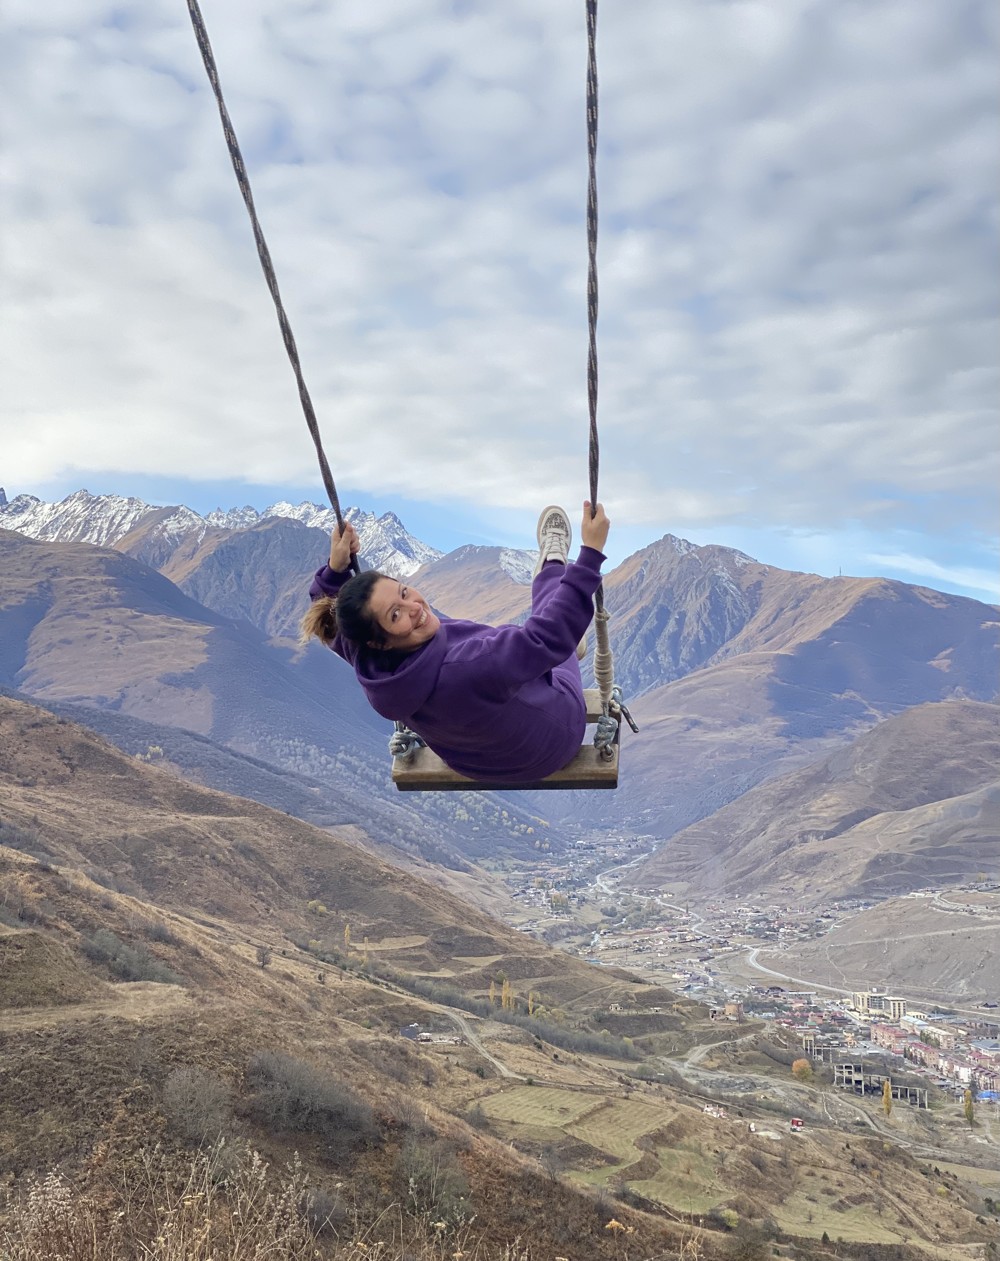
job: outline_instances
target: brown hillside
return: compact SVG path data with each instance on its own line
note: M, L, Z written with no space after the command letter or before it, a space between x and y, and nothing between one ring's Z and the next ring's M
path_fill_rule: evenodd
M205 1139L223 1133L235 1159L248 1142L280 1171L297 1155L315 1188L359 1216L338 1219L370 1244L394 1230L386 1258L452 1256L457 1249L488 1261L514 1256L606 1261L623 1257L613 1219L638 1260L688 1253L716 1261L732 1254L722 1220L701 1215L723 1206L752 1221L772 1217L787 1233L782 1248L818 1242L824 1229L877 1245L911 1241L889 1261L914 1261L946 1239L978 1246L989 1228L975 1220L983 1201L956 1186L944 1201L923 1166L882 1138L876 1178L856 1130L857 1106L819 1103L783 1073L771 1124L789 1109L817 1120L802 1170L765 1136L751 1134L736 1108L751 1107L763 1130L764 1115L743 1083L730 1120L705 1119L702 1072L694 1090L656 1082L660 1059L650 1058L645 1081L609 1036L588 1049L542 1040L576 1032L616 998L637 1013L651 1005L670 1010L672 1041L694 1020L691 1040L720 1035L705 1013L612 969L594 969L518 934L356 849L350 829L328 834L260 806L179 782L104 745L88 732L23 703L0 699L0 798L5 802L0 867L3 915L35 940L15 1007L0 1008L0 1181L13 1191L59 1164L76 1192L115 1209L119 1188L141 1186L154 1148L178 1180ZM426 980L482 995L489 981L506 976L523 1013L530 992L564 1024L517 1026L478 1016L416 985ZM912 1130L960 1158L964 1136ZM439 1220L447 1233L423 1251L412 1233ZM442 1041L416 1045L399 1035L414 1020ZM467 1233L457 1233L461 1196L475 1215ZM634 1193L610 1198L620 1176L635 1184ZM381 980L371 969L389 963L396 977ZM13 1200L0 1201L0 1228ZM881 1196L877 1222L867 1210Z
M179 588L190 572L211 555L225 537L226 532L220 529L207 529L182 538L179 543L169 542L161 537L159 528L163 519L169 516L175 509L164 508L146 517L131 531L116 541L115 550L122 552L156 568Z
M51 937L37 931L6 929L0 922L0 1010L45 1007L79 1003L107 992L108 988L85 970L71 952Z
M323 831L256 803L199 788L122 755L86 730L28 705L0 697L0 790L3 794L5 824L21 831L20 847L95 874L102 881L170 910L226 919L245 926L303 934L334 946L341 945L346 927L358 945L367 937L380 962L447 977L460 986L464 972L477 979L484 958L501 973L531 978L560 1004L595 986L591 967L508 928L440 889L371 856L359 843L367 838L351 827Z
M934 884L968 881L979 871L1000 871L1000 800L996 788L1000 751L1000 705L953 701L915 707L883 723L841 750L806 768L772 780L679 833L634 873L637 885L686 883L696 891L793 895L816 900L849 894L877 897Z
M801 688L845 698L855 692L862 706L871 702L893 709L961 694L974 699L993 699L997 690L998 623L993 609L976 601L884 579L826 578L764 566L737 552L717 546L694 547L669 535L632 556L608 576L605 586L616 640L616 670L632 695L742 654L777 653L791 659L775 667L775 680L789 695L774 694L775 711L793 713L803 709L807 698L796 696L794 689Z
M988 1019L991 1011L978 1005L1000 998L1000 892L950 891L890 899L852 917L814 942L796 942L794 951L761 950L757 958L762 966L836 988L857 991L879 985L931 1004L956 1005L962 1015L972 1014Z
M385 749L391 726L372 712L346 663L316 643L300 653L288 641L268 641L253 625L233 621L196 602L154 570L118 552L81 544L43 543L0 530L0 685L45 702L67 702L194 733L275 767L331 786L335 817L378 832L379 841L454 865L500 848L527 851L538 817L517 806L480 794L467 805L448 794L406 802L391 784L391 760ZM273 540L281 550L286 533L268 523L222 540L228 553L249 545L255 556ZM223 567L228 582L246 583L246 593L256 591L252 577L234 562ZM243 778L227 788L248 793ZM297 599L305 600L305 587L299 582ZM272 563L267 572L273 577L281 567ZM184 769L198 775L189 760Z
M209 530L203 536L183 540L160 571L199 603L246 621L271 637L297 640L300 620L309 605L308 591L312 576L328 552L329 542L324 533L288 519L270 518L241 531Z
M87 703L209 735L247 751L272 753L274 742L297 740L335 757L338 748L376 747L380 742L371 716L343 666L328 653L308 653L300 660L267 644L258 632L237 625L192 600L154 570L119 553L82 544L48 544L0 530L0 682L43 699ZM333 708L339 720L330 723Z

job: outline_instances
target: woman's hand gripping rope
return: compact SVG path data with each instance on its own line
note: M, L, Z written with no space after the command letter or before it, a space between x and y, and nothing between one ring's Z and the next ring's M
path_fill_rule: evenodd
M343 573L350 568L352 559L358 552L360 548L360 541L354 526L345 520L342 532L337 526L332 530L329 559L329 568L337 573Z

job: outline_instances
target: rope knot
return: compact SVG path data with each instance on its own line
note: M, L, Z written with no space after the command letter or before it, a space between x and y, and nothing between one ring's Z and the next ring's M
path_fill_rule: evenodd
M407 759L413 755L418 748L425 747L425 742L419 735L408 728L403 723L396 721L395 729L388 742L389 752L393 758Z
M604 760L610 760L613 756L613 751L619 728L619 721L609 714L602 714L597 720L593 744Z

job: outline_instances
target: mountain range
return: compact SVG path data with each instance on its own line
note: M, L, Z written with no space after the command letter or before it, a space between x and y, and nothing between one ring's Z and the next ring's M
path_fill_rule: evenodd
M619 564L604 580L617 676L642 731L624 737L622 786L616 794L461 795L464 802L496 800L494 822L468 827L451 815L457 847L469 856L512 841L502 825L533 847L544 824L548 845L577 830L626 828L668 843L651 862L643 883L688 881L706 890L744 870L777 889L785 873L766 859L789 840L782 822L796 807L752 793L837 757L868 757L884 744L909 766L914 811L942 801L939 818L968 817L967 793L984 791L976 865L990 857L992 807L987 782L957 787L935 780L930 759L899 754L897 748L953 738L957 757L980 737L983 710L996 713L999 611L980 602L886 579L832 578L784 571L722 546L699 547L668 534ZM321 649L298 653L293 642L311 572L324 560L331 513L312 505L277 504L260 515L251 509L208 515L80 491L55 506L24 495L0 506L0 683L48 703L68 702L188 729L287 770L340 781L345 774L394 811L380 723L361 701L349 671ZM444 556L411 537L392 513L377 518L350 508L366 560L412 581L447 614L488 621L521 620L529 610L532 552L466 546ZM954 711L945 733L924 717L899 726L900 717L947 705ZM834 866L821 864L813 895L840 878ZM430 794L420 801L420 814L450 809ZM862 790L869 818L886 808ZM788 800L813 789L795 781Z
M158 569L183 545L187 553L228 533L245 530L271 519L292 521L327 534L337 525L334 509L306 503L294 505L281 501L260 512L251 507L215 511L203 516L184 506L156 507L136 498L111 495L92 496L85 489L74 493L55 505L23 493L10 502L0 487L0 525L33 538L52 541L85 542L104 547L114 547ZM442 554L409 535L395 514L387 513L378 518L358 508L348 508L344 514L364 540L364 553L370 567L382 569L394 576L406 576Z
M118 552L83 543L47 543L0 529L0 685L44 704L84 707L93 713L92 724L133 752L176 746L176 729L207 738L184 745L185 772L219 787L217 745L245 756L237 772L249 795L272 805L274 784L246 771L255 759L290 776L307 777L310 796L298 794L295 812L314 822L378 822L379 841L402 853L460 869L476 851L480 836L526 850L537 818L513 803L503 809L490 798L475 806L477 831L469 836L470 809L438 798L421 812L398 800L389 780L391 763L385 742L392 727L372 714L343 661L317 646L301 653L291 640L270 639L244 620L235 621L196 602L157 571ZM130 718L148 724L141 740L122 722Z

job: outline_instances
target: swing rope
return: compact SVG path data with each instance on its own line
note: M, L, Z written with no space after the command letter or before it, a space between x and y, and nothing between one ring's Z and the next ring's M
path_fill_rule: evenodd
M189 12L204 66L217 103L224 135L240 190L250 218L259 259L276 311L286 351L294 373L306 422L315 447L323 480L340 532L344 530L344 521L334 480L323 448L315 411L304 377L294 336L284 308L270 254L256 211L248 175L238 141L223 96L216 63L202 15L197 0L187 0ZM357 557L351 557L350 568L355 573L361 572Z
M198 0L187 0L188 10L206 73L215 97L225 139L242 198L248 212L262 270L273 301L286 351L294 373L305 419L315 447L322 478L341 534L345 526L336 487L322 444L317 418L304 376L293 332L285 311L271 257L256 210L245 162L226 106L214 56ZM588 146L588 196L586 217L588 245L588 359L589 465L591 512L595 516L598 499L599 441L597 422L598 380L597 338L598 298L597 252L598 218L596 168L598 129L598 88L596 54L597 0L586 0L588 55L586 99ZM622 715L637 729L621 700L621 691L613 684L613 662L608 631L608 619L601 582L594 596L596 642L593 672L600 691L603 712L593 742L610 759ZM405 756L424 743L398 721L389 747L395 755ZM360 560L352 555L349 566L354 573L360 573Z
M598 387L597 327L599 304L597 257L598 225L598 204L596 166L598 138L598 114L599 100L596 53L597 0L586 0L586 17L588 48L586 99L588 182L586 222L588 253L587 305L588 311L588 346L587 385L589 420L589 472L591 515L596 515L598 499L599 439L597 417ZM595 634L594 675L600 694L603 712L598 721L593 742L605 758L611 759L622 715L626 716L634 730L634 723L622 703L622 693L614 684L614 667L608 627L609 616L604 603L603 581L595 591Z

